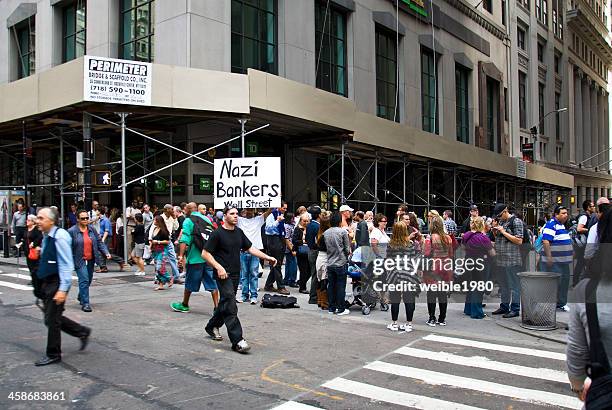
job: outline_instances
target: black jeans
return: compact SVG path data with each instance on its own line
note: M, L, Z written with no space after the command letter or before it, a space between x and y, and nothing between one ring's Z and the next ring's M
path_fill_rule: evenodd
M347 277L347 267L345 266L339 267L327 266L328 280L328 303L329 305L328 310L331 312L338 311L338 313L342 312L346 309L345 301Z
M301 254L297 253L296 258L297 256L297 262L299 269L300 274L299 279L299 290L301 291L306 290L306 286L311 274L310 266L309 261L309 254Z
M404 302L406 313L407 322L412 322L415 309L415 302L416 296L414 292L402 292L402 301ZM391 313L392 321L396 322L399 316L400 304L398 303L391 303Z
M112 237L106 236L108 237L104 240L104 244L108 247L110 254L111 252L111 260L121 266L124 262L123 258L122 258L117 254L113 254L111 251L111 247ZM104 254L100 262L102 268L103 267L107 267L107 260L105 256ZM121 246L121 248L117 250L122 254L123 254L123 249Z
M284 288L281 268L285 252L285 237L268 235L267 238L267 244L269 255L275 258L277 262L275 266L271 268L267 279L265 285L266 288L271 288L275 281L278 289Z
M232 346L234 346L243 339L241 324L237 316L238 310L236 299L236 295L238 284L240 280L240 272L236 273L228 273L228 277L224 279L215 278L219 292L220 298L218 307L214 310L213 315L206 326L207 329L220 328L225 324Z
M39 265L39 260L34 260L26 259L28 268L31 276L34 296L38 299L43 299L43 296L41 292L41 280L37 277L36 273L38 269Z
M429 316L430 319L435 319L436 305L436 300L438 301L440 309L440 313L438 319L439 323L445 321L446 314L447 310L447 293L442 291L427 291L427 304Z
M89 335L89 329L63 316L64 304L57 304L53 299L59 287L59 276L41 281L41 295L43 296L44 316L44 322L48 329L48 337L46 355L50 358L61 357L61 332L63 331L74 337L83 337Z
M15 227L14 231L15 233L15 244L17 244L21 242L22 244L21 248L18 248L16 254L18 258L22 253L27 256L28 250L29 249L24 248L25 244L24 240L27 229L26 227Z
M319 283L316 270L316 262L318 255L319 250L313 250L311 249L308 254L308 258L310 269L311 286L310 287L309 303L313 304L317 303L317 290L319 287Z

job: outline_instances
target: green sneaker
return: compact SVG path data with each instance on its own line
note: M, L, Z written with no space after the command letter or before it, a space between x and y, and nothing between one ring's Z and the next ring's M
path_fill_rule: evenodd
M188 306L185 306L181 303L183 302L174 302L170 304L171 309L176 312L187 313L191 310L190 309Z

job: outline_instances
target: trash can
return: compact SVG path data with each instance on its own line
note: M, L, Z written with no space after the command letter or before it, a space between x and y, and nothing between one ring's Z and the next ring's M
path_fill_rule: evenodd
M558 285L560 274L549 272L522 272L517 274L520 278L521 300L521 327L532 330L553 330L557 328L556 321L556 309L557 303Z
M0 249L2 250L2 254L4 258L8 258L9 256L9 244L10 238L8 230L9 229L5 229L0 231Z

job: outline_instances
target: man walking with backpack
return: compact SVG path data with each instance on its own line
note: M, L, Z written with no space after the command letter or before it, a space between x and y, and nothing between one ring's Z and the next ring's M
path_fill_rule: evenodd
M197 203L191 202L185 206L185 217L182 228L182 234L179 240L179 253L178 262L180 266L185 266L186 275L184 293L182 302L174 302L170 304L171 309L177 312L186 313L190 311L189 302L191 293L198 292L202 283L205 290L211 292L215 310L218 306L219 302L219 293L216 282L213 278L212 268L208 265L202 257L202 251L206 242L213 231L212 224L209 219L197 211ZM185 260L185 252L187 249L187 257Z

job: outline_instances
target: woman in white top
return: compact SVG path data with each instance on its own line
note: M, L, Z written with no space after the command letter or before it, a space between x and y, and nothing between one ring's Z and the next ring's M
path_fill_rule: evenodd
M370 234L370 243L373 251L376 256L380 257L384 257L386 250L387 245L390 240L389 236L385 232L387 225L388 218L380 213L375 216L374 226L375 225Z

